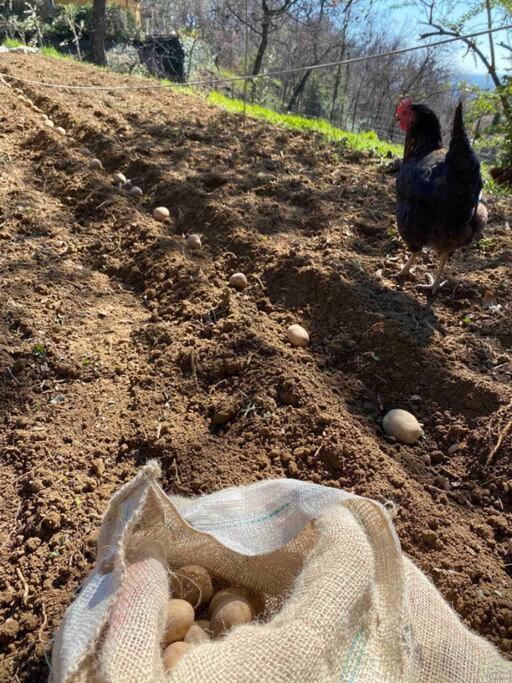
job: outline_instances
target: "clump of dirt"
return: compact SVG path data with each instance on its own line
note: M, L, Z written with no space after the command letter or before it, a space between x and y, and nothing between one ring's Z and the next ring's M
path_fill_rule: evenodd
M454 256L447 271L449 283L432 305L408 283L400 288L390 277L404 250L395 230L393 181L377 162L316 136L276 129L220 111L193 97L162 90L157 98L137 91L69 93L23 85L23 90L78 143L60 139L4 88L0 109L0 161L7 172L0 188L0 280L4 296L0 322L1 472L0 669L5 680L42 680L47 674L46 656L52 635L94 560L96 534L109 497L141 464L156 456L162 464L165 486L174 493L197 494L271 477L296 477L397 504L396 526L403 548L430 577L467 624L510 654L511 540L512 477L510 472L512 375L510 312L512 304L510 200L487 197L491 220L484 241ZM132 84L140 82L68 62L11 55L0 66L8 74L69 83ZM410 409L424 425L425 437L414 446L403 446L384 435L380 424L388 408ZM112 186L109 174L89 171L77 150L85 143L110 171L118 169L145 191L138 201ZM310 331L310 347L298 350L287 343L286 328L296 322ZM245 272L250 286L241 293L227 287L231 273ZM156 223L150 216L155 205L170 208L170 225ZM197 253L186 249L184 236L200 233L204 248ZM426 254L416 274L419 279L434 262ZM501 446L485 466L501 436Z
M511 186L512 181L512 168L506 168L494 167L490 169L490 175L498 184Z

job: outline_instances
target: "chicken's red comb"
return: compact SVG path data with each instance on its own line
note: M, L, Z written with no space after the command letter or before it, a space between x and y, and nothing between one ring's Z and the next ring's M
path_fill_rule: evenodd
M402 112L413 104L413 102L412 98L406 98L402 100L401 100L397 107L396 114L401 114Z

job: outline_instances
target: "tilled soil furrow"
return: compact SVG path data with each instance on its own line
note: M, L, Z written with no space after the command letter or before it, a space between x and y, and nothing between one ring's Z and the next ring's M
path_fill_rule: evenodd
M166 488L190 495L279 475L303 478L398 504L396 526L404 548L432 579L466 622L508 651L511 586L507 566L512 484L504 448L488 470L482 466L504 420L511 369L504 315L482 308L479 297L489 288L504 312L509 302L511 238L505 225L505 207L495 202L491 234L501 250L488 254L474 249L455 256L452 276L460 280L431 307L408 284L401 289L391 282L386 257L400 247L393 232L393 182L374 161L321 140L234 117L205 105L200 99L173 93L66 93L28 85L24 90L76 140L76 144L41 128L38 117L27 110L0 142L15 170L3 194L9 250L3 257L2 284L12 301L1 323L8 329L4 349L6 412L3 459L21 507L16 536L9 537L3 608L19 625L11 640L4 670L26 678L43 669L42 648L91 563L98 518L111 492L152 456L161 460ZM4 70L64 82L133 83L137 81L71 63L16 56ZM425 438L413 448L384 439L379 423L387 409L397 406L411 410L425 423ZM144 188L144 197L136 202L114 188L106 172L92 172L77 150L82 143L90 147L110 172L118 168ZM293 322L304 323L312 336L306 351L288 347L285 330ZM228 276L242 269L251 283L242 293L226 288ZM198 255L185 249L182 233L200 232L205 247ZM155 223L150 214L154 206L167 206L172 214L169 225ZM16 565L30 586L27 604ZM44 574L43 590L32 589Z

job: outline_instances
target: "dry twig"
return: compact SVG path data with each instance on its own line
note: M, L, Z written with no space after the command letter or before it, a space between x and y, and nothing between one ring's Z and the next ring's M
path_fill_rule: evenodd
M26 581L20 568L16 567L16 572L22 584L24 592L23 595L22 601L23 605L26 605L28 600L29 591L29 587Z
M38 636L39 641L43 643L42 634L47 624L47 616L45 604L46 603L42 602L42 610L43 620L39 629Z
M496 444L489 454L485 463L485 467L489 466L489 465L493 460L496 454L500 448L505 438L511 429L512 427L512 416L503 429L499 432L498 437ZM512 407L512 399L504 410L505 413L508 409Z

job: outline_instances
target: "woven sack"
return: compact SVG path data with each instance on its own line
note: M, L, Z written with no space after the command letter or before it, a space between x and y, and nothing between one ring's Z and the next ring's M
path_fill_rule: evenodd
M157 482L160 467L151 461L113 497L100 532L96 565L65 614L53 646L51 680L55 683L232 683L366 682L371 683L511 683L512 667L491 644L468 630L421 571L402 553L388 511L377 502L330 488L294 480L269 480L192 499L168 497ZM265 620L233 628L224 638L196 646L167 674L163 670L161 642L169 593L169 572L191 563L201 565L228 584L245 586L266 595L267 612Z

